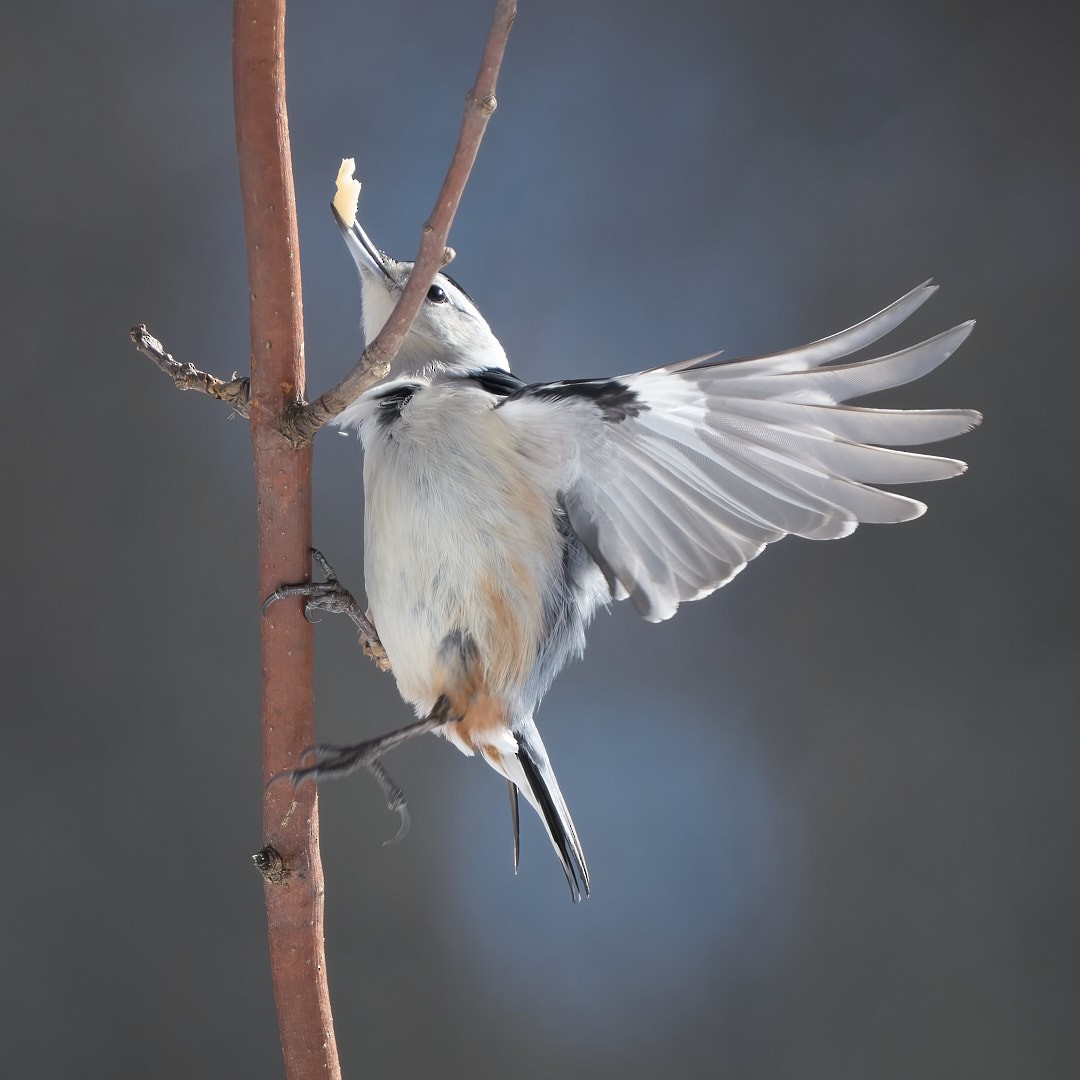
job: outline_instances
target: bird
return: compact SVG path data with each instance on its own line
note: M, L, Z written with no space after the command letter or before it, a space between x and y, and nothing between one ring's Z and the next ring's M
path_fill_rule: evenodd
M581 843L534 718L541 699L563 666L583 653L587 626L598 609L625 598L646 621L667 621L683 602L702 599L729 582L769 545L788 535L820 540L847 537L861 523L905 522L923 514L926 504L882 487L954 477L967 469L959 460L897 449L949 439L978 425L981 414L967 409L907 410L846 405L846 401L916 380L945 362L975 325L968 321L914 345L867 359L847 360L905 322L938 288L929 280L855 326L806 345L744 359L718 360L716 354L616 376L528 384L512 375L505 351L473 299L445 271L438 273L387 376L358 397L335 420L343 430L358 429L364 455L366 613L316 551L327 581L281 587L266 603L291 595L307 596L307 610L346 611L360 628L366 649L394 674L399 692L419 719L396 732L351 746L315 745L287 775L296 784L368 769L402 817L400 837L409 826L405 797L381 764L384 753L414 736L435 731L467 755L478 754L509 783L516 873L520 855L518 795L534 808L545 828L575 901L590 895L590 877ZM388 320L414 265L388 256L334 206L336 220L359 273L363 336L370 342Z

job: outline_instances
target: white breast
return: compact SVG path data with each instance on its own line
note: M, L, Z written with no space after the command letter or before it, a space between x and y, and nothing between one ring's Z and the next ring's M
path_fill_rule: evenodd
M380 418L374 403L359 416L365 451L365 577L369 606L401 691L423 716L441 693L445 669L439 651L450 634L467 634L477 646L487 689L509 701L520 694L532 671L544 634L544 600L555 587L561 564L561 542L554 522L552 500L533 480L513 434L493 407L493 398L473 384L458 379L421 385L393 419Z

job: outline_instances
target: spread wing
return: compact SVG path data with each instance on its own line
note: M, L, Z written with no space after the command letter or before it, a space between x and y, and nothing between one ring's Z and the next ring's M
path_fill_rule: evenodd
M942 364L972 331L969 322L899 352L851 363L831 364L878 340L914 312L937 288L927 282L870 318L838 334L786 352L729 362L675 364L610 380L581 380L521 387L497 405L548 482L557 475L556 492L574 532L603 571L616 598L630 597L637 611L652 622L670 618L682 601L699 599L725 584L768 544L788 534L819 540L847 536L862 522L891 523L917 518L927 508L919 501L871 486L939 480L963 472L963 461L890 449L945 439L971 429L982 418L971 410L886 410L847 406L844 401L915 380Z

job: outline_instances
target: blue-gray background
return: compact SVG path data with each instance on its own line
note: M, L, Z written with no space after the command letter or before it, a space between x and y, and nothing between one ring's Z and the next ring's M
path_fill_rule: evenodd
M329 972L346 1075L1062 1078L1080 1075L1077 921L1077 636L1074 556L1077 251L1077 18L1066 5L961 3L524 3L500 83L500 104L453 232L456 266L527 379L619 373L723 347L730 356L794 345L849 325L933 274L945 287L897 341L978 317L977 334L940 373L891 395L890 404L980 407L986 426L948 448L973 463L968 477L920 491L932 511L911 526L866 529L839 544L781 543L723 592L654 628L623 606L597 620L587 657L558 681L539 717L591 861L594 898L575 908L537 822L524 822L522 873L514 879L503 783L433 738L399 751L391 769L410 793L415 823L408 843L383 849L396 824L363 776L323 790ZM5 437L3 1057L12 1077L275 1076L280 1067L259 879L247 858L260 844L257 616L248 427L205 399L179 393L127 344L127 326L144 319L178 355L223 373L247 366L246 280L232 117L228 4L40 2L7 6L0 41ZM359 353L357 282L327 209L339 157L356 155L368 228L388 251L410 256L445 170L490 14L489 0L294 5L288 36L290 111L302 241L310 386L326 389ZM351 741L408 719L390 681L361 660L347 623L329 620L318 629L318 721L324 738ZM326 432L316 448L316 537L350 584L362 581L360 458L355 442Z

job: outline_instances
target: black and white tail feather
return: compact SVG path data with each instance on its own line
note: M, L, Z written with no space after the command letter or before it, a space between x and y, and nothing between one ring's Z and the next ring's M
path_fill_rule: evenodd
M517 872L520 850L517 794L522 792L541 818L564 872L572 897L576 902L589 895L589 875L582 848L568 808L535 724L531 719L523 724L516 725L513 732L519 748L512 764L503 759L503 771L508 774L514 839L514 865Z

